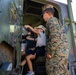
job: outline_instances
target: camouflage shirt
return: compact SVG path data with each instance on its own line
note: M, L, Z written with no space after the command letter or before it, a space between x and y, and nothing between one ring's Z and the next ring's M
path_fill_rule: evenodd
M69 49L68 48L68 44L66 36L66 34L63 27L57 18L53 17L49 19L46 25L47 29L47 35L48 35L47 39L47 43L46 47L47 53L48 53L53 57L63 56L67 58L68 58L68 53Z

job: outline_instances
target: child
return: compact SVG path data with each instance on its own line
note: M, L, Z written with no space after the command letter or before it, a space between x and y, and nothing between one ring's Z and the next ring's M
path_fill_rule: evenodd
M45 29L47 29L42 25L41 25L35 28L35 29L28 25L23 26L27 29L28 27L31 31L32 29L32 32L36 33L38 36L36 40L37 41L35 50L34 51L32 55L30 52L28 56L26 56L27 64L28 62L29 72L26 74L29 75L35 75L33 69L32 63L31 60L32 60L38 57L38 56L45 55L45 51L46 41ZM26 53L27 55L27 52Z
M25 38L26 48L25 50L25 47L22 48L23 52L22 50L22 55L27 54L25 55L33 54L34 53L33 49L34 50L36 46L35 36L34 38L34 33L28 28L27 30L28 32ZM21 66L25 65L26 61L26 59L22 61ZM25 46L25 45L24 44L24 46ZM23 49L24 49L24 50L23 51Z

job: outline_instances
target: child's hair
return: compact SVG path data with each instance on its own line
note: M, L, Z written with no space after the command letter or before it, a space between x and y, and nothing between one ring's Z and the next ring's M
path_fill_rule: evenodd
M25 29L29 32L32 32L29 28Z
M35 35L34 34L31 29L27 28L26 30L29 32L31 32L31 35Z

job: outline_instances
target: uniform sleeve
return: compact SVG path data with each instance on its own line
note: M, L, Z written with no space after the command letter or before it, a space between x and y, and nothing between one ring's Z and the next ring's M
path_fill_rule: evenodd
M56 21L54 22L53 22L49 24L49 29L48 27L49 31L49 35L50 34L49 38L51 39L50 42L51 46L50 44L51 52L51 56L53 57L54 56L58 46L60 43L61 39L61 35L59 31L60 31L60 27L57 21Z

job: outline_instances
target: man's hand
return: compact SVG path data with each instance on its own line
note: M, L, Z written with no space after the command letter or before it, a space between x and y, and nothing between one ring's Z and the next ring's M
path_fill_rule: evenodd
M52 57L50 54L46 53L47 58L51 59Z

